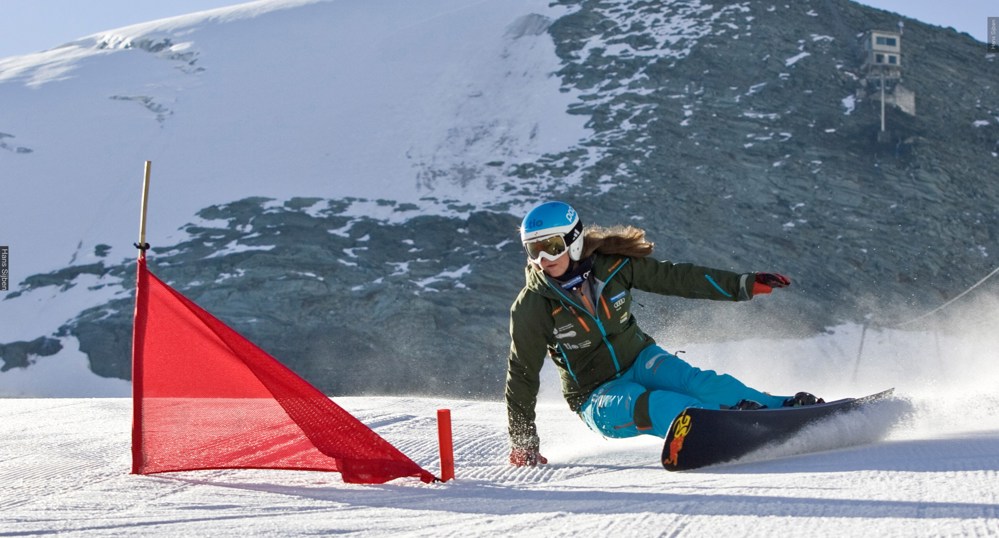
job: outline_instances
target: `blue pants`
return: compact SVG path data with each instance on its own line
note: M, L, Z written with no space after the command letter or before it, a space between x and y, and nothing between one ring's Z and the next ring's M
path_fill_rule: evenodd
M786 397L772 396L748 387L734 377L695 367L653 344L642 351L631 368L618 377L599 386L582 406L579 414L590 428L609 438L620 438L646 434L665 438L673 419L688 407L711 408L717 409L723 406L732 406L744 399L750 399L768 407L780 407ZM647 410L640 409L640 415L652 420L650 425L642 418L636 426L636 406L643 407L647 401Z

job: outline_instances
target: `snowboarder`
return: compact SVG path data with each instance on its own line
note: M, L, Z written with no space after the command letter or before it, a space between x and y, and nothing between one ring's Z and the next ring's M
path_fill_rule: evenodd
M696 368L658 346L654 340L640 329L631 311L631 288L667 295L714 300L741 301L791 285L789 279L777 273L736 273L687 264L677 264L650 258L654 245L645 238L645 230L629 226L584 228L574 208L562 202L547 202L534 207L523 220L519 233L528 256L525 286L511 307L510 323L511 342L505 390L511 446L510 463L519 466L548 463L541 454L534 416L544 355L549 354L559 370L565 400L590 428L612 439L648 434L664 438L674 418L688 407L752 409L813 404L822 401L803 391L793 396L774 396L749 387L732 376Z

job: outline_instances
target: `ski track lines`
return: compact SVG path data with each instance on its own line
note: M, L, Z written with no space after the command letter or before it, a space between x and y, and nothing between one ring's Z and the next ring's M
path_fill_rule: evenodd
M0 537L65 533L93 536L209 536L362 534L366 536L491 536L509 534L544 536L769 536L793 533L834 536L999 535L999 495L995 487L999 465L999 431L958 431L935 437L915 428L875 444L762 462L731 464L699 472L665 473L657 461L660 442L654 438L608 441L588 431L561 402L539 404L539 429L550 465L518 469L507 464L506 412L501 402L450 401L457 477L450 483L424 485L412 477L374 486L344 484L337 473L254 470L222 470L130 476L130 401L126 399L0 400ZM336 398L338 403L432 473L439 473L436 415L440 402L417 398L352 398Z
M108 460L129 463L120 452L120 447L107 438L89 442L92 431L101 431L106 424L101 407L87 409L98 413L79 412L86 405L74 400L0 400L0 419L4 424L4 434L0 452L0 482L4 492L0 499L0 512L18 507L30 510L34 504L43 507L49 498L67 494L110 479L118 472L108 470ZM16 446L22 450L11 450Z

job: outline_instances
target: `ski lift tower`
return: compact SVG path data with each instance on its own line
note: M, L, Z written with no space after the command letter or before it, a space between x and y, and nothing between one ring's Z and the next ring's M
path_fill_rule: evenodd
M885 136L885 90L886 84L895 85L901 78L901 24L898 32L878 30L870 30L863 35L863 58L862 70L868 81L879 80L881 99L881 137Z

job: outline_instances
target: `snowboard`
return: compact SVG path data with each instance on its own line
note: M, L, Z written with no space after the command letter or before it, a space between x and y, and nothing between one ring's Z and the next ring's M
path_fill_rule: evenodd
M766 445L786 441L805 427L834 415L855 409L872 402L890 397L894 389L888 390L860 398L847 398L826 403L807 406L752 410L721 410L697 408L688 408L673 421L665 441L661 459L663 467L670 471L683 471L726 462L746 455Z

